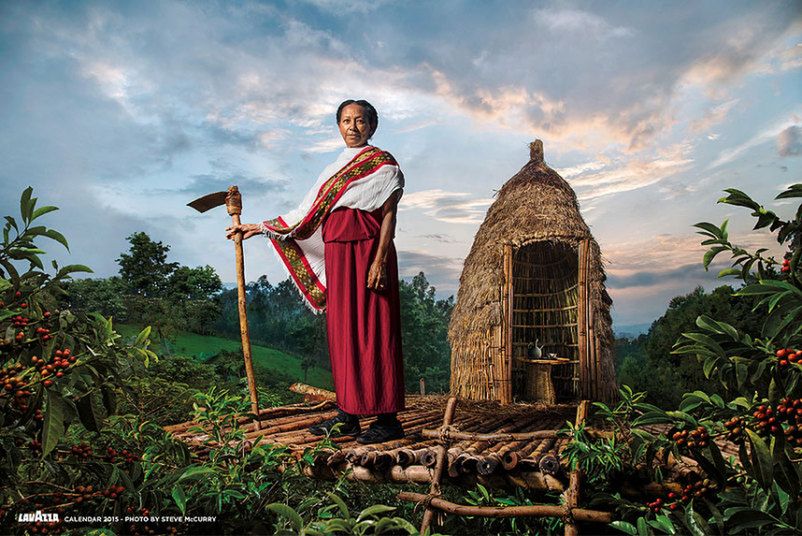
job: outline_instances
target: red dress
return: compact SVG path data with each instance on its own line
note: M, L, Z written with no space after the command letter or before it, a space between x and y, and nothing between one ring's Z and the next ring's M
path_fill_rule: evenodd
M345 412L358 415L371 415L401 411L404 407L404 381L401 343L399 286L396 251L392 240L389 245L386 260L386 288L378 291L367 287L369 269L379 242L382 213L381 207L372 212L348 208L337 208L330 213L323 225L322 236L325 246L326 294L326 316L329 351L338 405Z

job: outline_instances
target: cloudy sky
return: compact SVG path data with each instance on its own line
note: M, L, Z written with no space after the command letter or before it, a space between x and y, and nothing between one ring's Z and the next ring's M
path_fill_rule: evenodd
M603 250L617 325L649 322L664 312L670 298L701 285L711 289L722 282L701 269L702 246L692 224L731 218L731 237L740 245L777 247L762 233L753 231L746 211L716 203L724 188L738 187L788 217L794 204L771 201L786 185L802 181L802 8L799 2L599 2L306 0L287 2L1 2L0 7L0 214L16 214L21 190L32 184L41 202L62 207L43 221L69 237L71 256L51 245L58 261L88 263L99 277L114 274L129 233L143 231L171 246L172 259L191 266L212 264L226 281L234 281L232 245L223 236L228 217L222 209L200 215L184 205L196 197L237 183L244 195L244 222L257 222L290 209L342 147L333 116L338 103L347 98L367 98L380 112L380 126L373 143L395 154L407 176L396 236L402 278L423 270L443 298L456 292L462 263L496 190L528 161L528 141L543 139L546 161L576 189L582 212ZM247 278L283 279L283 273L262 238L246 241Z

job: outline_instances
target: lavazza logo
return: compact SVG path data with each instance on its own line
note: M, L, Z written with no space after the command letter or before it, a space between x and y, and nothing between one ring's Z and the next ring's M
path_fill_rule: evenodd
M17 521L26 523L31 522L40 522L55 523L59 522L59 513L45 512L38 510L34 513L29 512L23 513L19 513Z

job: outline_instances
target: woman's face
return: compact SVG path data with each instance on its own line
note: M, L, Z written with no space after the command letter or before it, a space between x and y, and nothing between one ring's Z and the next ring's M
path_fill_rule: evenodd
M373 133L366 114L362 106L356 103L352 103L344 107L341 112L339 127L340 132L348 148L359 147L366 145L368 140Z

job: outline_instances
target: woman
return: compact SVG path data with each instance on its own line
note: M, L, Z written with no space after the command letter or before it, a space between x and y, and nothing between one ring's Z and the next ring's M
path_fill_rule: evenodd
M346 148L333 163L326 168L295 210L260 224L244 224L227 228L228 239L241 230L244 239L266 233L306 303L315 312L326 312L329 351L339 411L337 415L310 428L313 434L356 435L359 443L376 443L404 437L404 431L396 415L404 406L404 389L400 326L400 306L396 251L393 242L398 202L403 192L404 177L392 155L368 144L378 125L378 116L374 107L364 100L346 100L337 109L336 120ZM377 420L362 434L359 415L378 415Z

